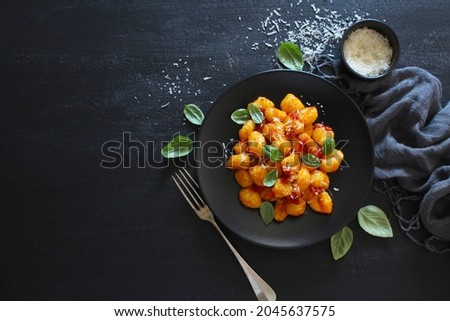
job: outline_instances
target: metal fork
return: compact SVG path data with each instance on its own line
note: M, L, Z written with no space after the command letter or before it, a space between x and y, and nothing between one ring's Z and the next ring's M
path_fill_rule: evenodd
M187 201L200 219L210 222L216 229L228 245L240 264L246 275L254 291L256 296L259 301L272 301L276 300L276 295L272 288L252 269L236 250L223 233L219 226L217 225L212 212L200 196L197 190L199 190L199 186L186 169L182 168L179 172L172 175L172 178Z

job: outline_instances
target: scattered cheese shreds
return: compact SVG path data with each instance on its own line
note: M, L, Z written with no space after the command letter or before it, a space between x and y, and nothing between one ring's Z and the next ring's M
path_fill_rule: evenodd
M303 60L311 65L321 56L325 54L331 56L334 50L340 43L343 34L352 24L365 18L369 14L354 11L352 12L341 12L324 8L319 8L314 3L310 3L308 7L312 15L305 6L299 10L295 11L295 20L289 19L293 15L288 11L284 11L280 8L272 9L267 9L267 16L260 21L260 28L257 30L268 38L263 41L266 48L273 48L269 44L273 46L278 46L281 42L290 41L298 44L303 54ZM251 44L251 50L258 50L262 48L258 39ZM298 1L295 5L299 6L303 1ZM295 3L291 3L290 7L293 8ZM252 30L256 30L253 26Z
M369 14L354 11L350 12L346 11L342 12L319 7L310 1L297 0L296 2L291 2L289 8L266 8L266 16L256 25L245 25L243 16L237 16L238 21L242 22L242 27L246 29L247 33L243 44L249 44L252 50L268 49L272 50L283 42L289 41L297 43L302 53L304 62L312 67L323 54L333 57L333 51L339 44L345 30L354 23L365 18ZM198 81L191 79L191 68L189 64L190 59L189 55L172 62L170 71L162 70L163 81L159 83L159 89L169 95L173 100L178 99L182 102L184 95L191 95L198 96L202 95L202 89L194 87L199 85ZM200 78L207 83L213 76L206 75ZM161 108L168 107L168 103L162 102ZM212 68L218 71L214 64ZM299 7L294 10L295 6Z

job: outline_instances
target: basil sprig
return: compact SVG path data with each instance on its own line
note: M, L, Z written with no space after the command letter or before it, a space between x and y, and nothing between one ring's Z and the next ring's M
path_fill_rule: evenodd
M261 218L262 218L265 224L265 225L269 225L273 220L274 216L274 210L273 206L270 202L266 201L264 201L261 205L259 210Z
M238 109L233 112L230 117L234 122L241 125L245 123L246 121L250 119L256 124L261 124L264 120L264 115L261 110L259 106L254 103L250 103L247 107L247 109L241 108Z
M181 157L186 155L190 153L193 149L193 144L192 140L188 137L180 135L177 135L167 144L161 149L161 153L163 157L168 158L172 158Z
M195 125L201 125L204 119L204 115L200 108L197 105L193 104L188 104L184 106L183 112L185 116L188 121Z
M272 169L274 170L269 171L264 178L263 183L263 185L267 187L271 187L274 185L278 178L278 170L276 169Z
M249 113L246 109L242 108L236 110L231 114L230 118L236 123L241 125L245 123L246 121L250 119L250 117Z
M302 54L299 48L295 43L291 42L282 42L278 48L277 53L277 58L283 65L289 69L296 70L302 70L304 65L303 60Z
M283 156L279 149L274 146L270 145L266 145L263 147L263 151L264 155L272 161L273 161L277 162L282 160L283 158Z
M359 225L368 233L372 235L377 237L388 238L393 237L393 233L392 228L388 219L385 213L379 208L373 205L367 205L359 210L357 216Z
M335 140L331 137L327 137L324 142L322 146L322 151L324 155L328 155L332 153L335 148Z
M251 118L255 124L261 124L264 120L264 115L261 110L259 106L254 103L250 103L247 108L247 110Z
M353 234L352 230L348 227L344 225L344 228L335 234L331 236L330 242L332 254L334 259L337 260L343 257L349 250L352 244L353 240Z
M321 162L319 158L313 154L307 153L302 156L302 162L307 166L312 168L316 168L320 166Z
M388 238L393 237L393 232L389 221L383 210L373 205L368 205L361 208L358 212L357 218L360 226L363 230L372 235L377 237ZM333 235L330 240L332 254L335 260L342 258L349 250L353 241L353 233L349 227L345 226L342 230Z

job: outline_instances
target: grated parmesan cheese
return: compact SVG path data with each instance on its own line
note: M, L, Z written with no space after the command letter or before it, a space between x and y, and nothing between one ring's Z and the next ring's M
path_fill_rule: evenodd
M260 21L260 28L255 27L252 29L258 31L265 36L265 40L257 39L250 44L252 50L259 50L265 47L266 49L278 46L282 42L289 41L297 43L301 50L303 57L303 61L311 67L315 66L318 60L324 55L332 56L334 50L339 44L343 34L350 26L363 18L369 14L359 11L345 12L340 12L326 8L319 8L308 0L308 5L304 5L294 11L284 10L282 8L270 9L266 9L267 16ZM303 0L300 0L296 3L290 3L290 8L301 5ZM251 39L247 35L246 40ZM243 24L242 27L249 28ZM312 18L311 16L310 9L312 12Z
M389 68L393 54L393 51L386 37L374 30L365 27L354 30L345 41L343 47L343 53L348 65L355 71L360 74L366 76L377 76L381 74Z

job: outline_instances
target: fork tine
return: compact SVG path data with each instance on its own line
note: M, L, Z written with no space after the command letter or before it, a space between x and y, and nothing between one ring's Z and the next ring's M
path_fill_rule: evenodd
M182 192L184 197L188 200L191 206L197 211L201 209L205 204L203 200L197 191L195 187L193 187L189 179L195 183L193 179L186 170L182 171L180 169L179 173L175 173L175 175L178 180L178 183L175 179L173 175L172 178L176 181L177 185ZM187 175L183 174L187 172ZM182 189L181 185L184 187Z
M184 167L180 172L181 176L185 179L186 183L190 186L191 190L195 193L196 197L193 197L195 196L191 194L192 197L199 200L201 204L198 205L200 206L204 206L205 204L205 203L202 198L197 191L198 188L199 190L199 186L197 183L192 177L189 173ZM196 187L197 187L196 189L193 185L192 187L191 181Z
M185 168L183 168L185 167L181 168L180 172L183 172L185 175L186 176L190 179L190 181L194 183L194 185L198 188L200 188L198 184Z
M196 201L196 205L192 202L190 197L185 193L185 189L192 195L189 190L186 187L184 183L178 175L176 172L175 175L177 177L179 181L173 176L172 177L172 178L180 191L183 195L186 200L194 211L197 212L198 210L198 204ZM181 185L182 183L184 187L185 186L185 188L184 189Z

